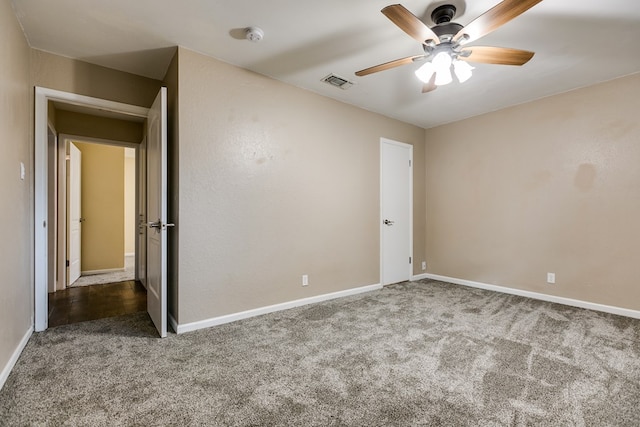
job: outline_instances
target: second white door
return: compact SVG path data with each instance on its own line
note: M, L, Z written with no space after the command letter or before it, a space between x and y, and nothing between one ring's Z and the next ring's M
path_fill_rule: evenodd
M69 247L68 262L69 269L68 286L72 285L81 275L81 177L81 152L73 143L69 143L69 180L68 243Z
M381 224L381 283L384 285L410 280L412 268L412 146L383 138L381 142Z

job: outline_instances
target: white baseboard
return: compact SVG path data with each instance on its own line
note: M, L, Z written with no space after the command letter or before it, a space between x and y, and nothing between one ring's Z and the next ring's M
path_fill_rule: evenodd
M377 290L382 289L382 285L378 284L365 286L331 293L300 299L250 310L212 318L190 323L181 324L177 324L174 319L170 316L170 322L175 331L179 334L232 322L252 317L293 308L301 306L330 300L334 299Z
M21 354L28 342L34 330L32 325L27 331L23 337L7 363L0 374L0 391L4 385Z
M590 302L535 292L484 283L432 274L422 274L417 276L413 276L411 280L429 279L493 291L526 297L539 300L556 303L608 313L633 318L640 319L640 311Z
M81 275L85 276L89 275L93 275L109 273L116 272L121 272L125 271L125 268L115 268L113 269L92 270L88 271L81 271Z

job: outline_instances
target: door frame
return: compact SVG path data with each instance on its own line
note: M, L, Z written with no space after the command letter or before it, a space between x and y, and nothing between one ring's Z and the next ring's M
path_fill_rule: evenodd
M66 147L68 143L75 142L106 145L125 148L133 148L136 152L136 193L138 190L138 184L140 172L138 169L138 156L140 155L139 144L128 142L62 133L58 135L58 155L61 156L59 160L59 168L58 181L61 183L67 180L66 175L67 170L65 158L66 158ZM66 256L67 244L65 237L67 236L67 226L66 221L59 220L57 224L58 234L61 237L58 242L58 248L60 256L57 257L58 266L58 270L62 272L61 279L63 284L56 290L66 289L68 286L68 277L66 263ZM66 185L58 185L58 205L64 205L66 211L66 204L68 195ZM136 196L135 211L135 220L137 225L138 214L139 210L138 199ZM138 247L138 241L136 238L136 260L139 252ZM136 270L136 279L138 278Z
M409 170L409 237L408 241L409 249L409 254L411 261L408 265L408 281L413 275L413 266L414 262L413 251L413 166L413 145L381 137L379 149L380 163L380 191L379 222L380 244L380 282L384 287L384 239L383 234L384 230L383 217L384 196L383 187L383 144L394 145L409 149L409 159L411 163Z
M34 280L33 284L34 306L34 328L36 332L46 330L48 326L48 264L49 260L48 241L48 226L56 226L47 223L49 198L48 189L48 102L54 101L142 118L146 118L149 112L148 108L112 101L46 88L35 86L34 172Z

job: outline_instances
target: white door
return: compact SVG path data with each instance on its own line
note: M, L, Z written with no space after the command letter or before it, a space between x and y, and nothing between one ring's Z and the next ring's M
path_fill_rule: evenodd
M147 160L146 147L146 138L141 143L136 154L137 170L137 196L138 220L136 250L136 279L140 281L146 289L147 286L146 242L147 234L147 220L146 211L147 207L146 194L146 164Z
M72 285L81 275L81 178L81 151L72 143L70 143L69 158L69 222L68 226L69 262L69 273L68 286Z
M147 256L147 310L161 337L166 337L167 333L167 189L167 134L166 125L167 103L166 87L161 89L149 112L147 123L147 223L148 226L146 242Z
M383 285L409 280L412 268L412 146L410 145L381 138L381 265L381 281Z

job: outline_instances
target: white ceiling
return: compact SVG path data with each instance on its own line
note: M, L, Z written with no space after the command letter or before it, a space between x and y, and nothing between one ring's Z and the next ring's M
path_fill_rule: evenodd
M173 51L170 47L179 45L296 86L410 123L427 128L640 71L640 3L636 0L546 0L473 44L518 48L537 52L534 58L522 67L476 64L473 77L463 84L455 82L427 94L421 94L421 84L412 73L420 64L412 64L364 77L356 77L353 72L370 66L422 52L421 46L379 12L383 7L394 2L386 0L324 0L320 1L266 0L12 0L31 47L97 64L162 80ZM420 1L408 0L401 3L420 18L435 4L452 3L465 11L453 19L464 26L500 1L492 0ZM348 90L341 90L319 81L330 73L334 73L357 83ZM262 42L252 43L242 38L244 27L260 26L266 33Z

